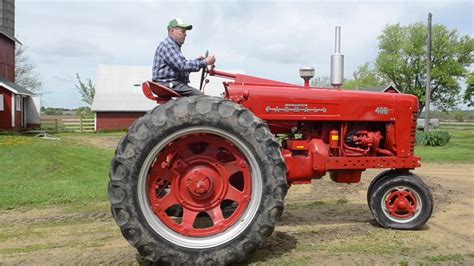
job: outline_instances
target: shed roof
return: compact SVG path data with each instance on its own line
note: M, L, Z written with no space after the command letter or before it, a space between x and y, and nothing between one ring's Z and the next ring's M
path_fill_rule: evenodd
M36 95L35 94L21 86L13 82L7 80L1 76L0 77L0 86L2 86L16 94L32 96Z
M136 66L104 65L99 65L94 99L91 108L94 111L146 111L151 109L157 104L152 101L147 99L143 94L141 90L141 83L146 80L151 76L151 68Z
M147 111L155 107L157 103L145 97L142 91L141 85L143 81L151 80L152 75L150 66L135 66L113 65L99 65L97 78L95 95L91 109L95 111L128 112ZM217 77L209 77L210 81L206 86L205 91L207 95L217 96L224 92L224 88L221 82L225 80ZM190 76L190 85L196 88L199 87L200 76L200 72L193 72Z
M397 91L395 92L401 93L396 87L390 84L390 85L383 86L377 87L363 88L357 89L359 90L375 92L386 92L386 91L391 89Z

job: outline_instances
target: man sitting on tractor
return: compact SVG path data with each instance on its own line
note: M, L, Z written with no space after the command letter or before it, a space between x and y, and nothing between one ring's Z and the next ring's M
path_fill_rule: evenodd
M199 71L199 70L215 63L215 57L212 55L205 57L200 57L194 60L187 60L183 55L181 51L181 47L184 43L187 35L185 31L193 29L191 24L185 24L181 19L177 18L170 21L167 27L168 31L168 37L160 43L156 50L153 65L153 81L161 84L179 93L180 95L185 96L201 95L202 92L188 85L189 81L189 73Z

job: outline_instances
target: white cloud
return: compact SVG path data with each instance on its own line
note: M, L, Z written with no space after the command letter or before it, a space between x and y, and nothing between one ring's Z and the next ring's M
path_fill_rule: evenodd
M204 54L206 48L217 56L217 67L224 69L243 69L245 73L295 83L303 83L298 76L298 68L305 65L314 66L318 75L329 75L329 57L334 51L334 27L339 24L342 28L342 52L345 56L345 73L348 78L358 65L374 59L377 53L377 37L386 25L397 23L406 24L426 20L427 13L432 12L435 21L457 29L463 34L472 34L472 2L433 2L392 1L388 2L340 2L290 1L268 2L205 2L99 1L26 2L16 1L16 33L20 40L30 48L31 55L45 80L46 90L52 92L42 98L45 106L75 107L82 105L79 94L74 89L76 71L84 78L91 77L94 81L98 64L151 65L155 48L166 35L166 25L174 16L194 25L183 48L184 54L189 58Z

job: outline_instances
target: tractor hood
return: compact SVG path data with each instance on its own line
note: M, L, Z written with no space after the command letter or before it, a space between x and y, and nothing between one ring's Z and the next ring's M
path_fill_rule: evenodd
M400 116L409 117L418 112L418 99L413 95L394 93L382 93L363 91L355 91L335 89L316 88L312 87L308 88L301 86L237 74L234 82L226 83L226 97L232 101L242 104L264 120L294 120L371 121L397 121Z

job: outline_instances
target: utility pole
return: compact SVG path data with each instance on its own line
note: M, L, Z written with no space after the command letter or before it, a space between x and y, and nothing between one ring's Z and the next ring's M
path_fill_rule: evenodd
M429 120L430 112L430 105L431 83L431 68L432 62L431 62L432 40L432 15L430 12L428 15L428 40L427 47L428 45L427 54L427 75L426 82L425 103L425 113L424 128L424 132L428 132L429 130L429 126L430 118Z

